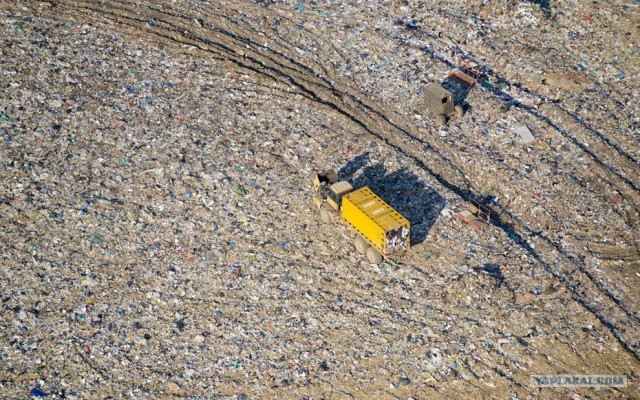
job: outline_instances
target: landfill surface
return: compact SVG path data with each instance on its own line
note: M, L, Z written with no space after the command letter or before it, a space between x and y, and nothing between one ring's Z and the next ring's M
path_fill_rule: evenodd
M88 0L0 1L0 361L0 398L376 399L640 399L640 111L639 107L640 1L326 1ZM411 251L375 265L358 253L344 223L323 224L311 199L313 173L332 167L355 187L368 186L411 222ZM434 81L450 89L465 113L439 126L425 104L423 88ZM539 387L532 382L533 375L624 375L626 387ZM473 199L490 211L489 226L477 230L457 217ZM457 67L476 77L474 86L449 75Z

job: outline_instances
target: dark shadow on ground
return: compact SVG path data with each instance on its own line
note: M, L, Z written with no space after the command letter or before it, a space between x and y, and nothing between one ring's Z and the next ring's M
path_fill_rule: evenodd
M372 164L369 157L369 153L365 152L345 164L338 172L338 179L347 181L357 188L367 186L402 215L409 220L411 227L411 246L423 243L446 204L446 200L414 174L405 168L389 173L385 169L383 164Z

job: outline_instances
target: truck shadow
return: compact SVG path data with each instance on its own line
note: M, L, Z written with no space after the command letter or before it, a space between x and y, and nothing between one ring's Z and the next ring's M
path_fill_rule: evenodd
M433 189L422 181L414 174L404 167L388 174L383 164L371 164L369 153L365 152L345 164L338 172L338 179L348 181L355 189L367 186L408 220L411 225L411 246L422 243L427 237L432 227L446 204L446 200Z

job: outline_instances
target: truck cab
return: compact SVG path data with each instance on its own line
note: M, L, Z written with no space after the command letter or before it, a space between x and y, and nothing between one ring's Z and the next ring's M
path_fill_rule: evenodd
M439 84L434 83L427 86L424 90L424 96L426 107L435 114L451 115L454 111L454 105L452 93L445 89Z
M315 192L313 199L315 206L319 209L321 220L325 223L332 223L335 217L342 220L349 228L354 237L356 250L367 257L373 264L379 264L385 256L400 254L410 250L410 222L366 186L355 190L352 185L345 181L337 182L337 175L334 170L315 174L314 181Z
M327 217L330 221L330 214L328 217L326 212L322 212L323 208L329 208L324 211L335 212L341 211L342 197L347 194L353 191L352 185L345 181L336 182L337 178L337 173L333 170L328 171L316 174L314 180L314 186L316 193L313 198L315 205L321 209L321 215L324 221Z
M455 115L458 119L463 116L464 112L463 108L459 105L455 105L452 93L437 83L428 84L424 89L424 103L426 108L434 114L436 122L441 125L445 125L448 117Z

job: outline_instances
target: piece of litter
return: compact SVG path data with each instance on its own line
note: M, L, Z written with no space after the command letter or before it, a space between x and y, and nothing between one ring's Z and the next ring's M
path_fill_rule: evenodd
M519 134L525 144L529 144L535 141L535 139L532 133L527 126L522 126L518 128L517 128L516 132Z

